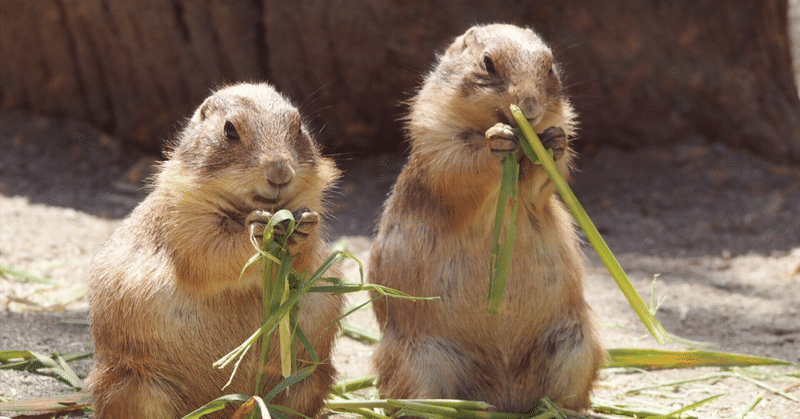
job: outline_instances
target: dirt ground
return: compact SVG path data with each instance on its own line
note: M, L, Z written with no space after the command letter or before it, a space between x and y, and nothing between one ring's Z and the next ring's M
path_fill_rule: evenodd
M603 147L580 157L574 184L577 195L645 299L649 299L653 275L658 275L656 296L664 298L657 315L668 331L683 338L714 344L714 349L780 358L797 364L800 360L800 168L777 165L702 138L688 138L681 145L631 151ZM140 167L156 159L80 123L49 119L16 112L0 112L0 265L54 279L56 286L26 283L10 275L0 276L0 350L27 349L42 352L78 352L92 348L87 327L62 321L86 319L85 281L89 260L124 217L142 197ZM633 388L720 373L720 368L652 372L627 370L604 370L593 396L613 402L657 404L668 411L716 394L724 396L691 413L702 418L738 417L757 396L765 397L747 418L800 417L800 403L777 395L748 381L730 376L630 394ZM370 240L383 201L403 163L402 155L368 157L351 154L336 156L346 175L332 201L333 218L329 220L331 241L344 240L356 256L366 262ZM608 348L656 346L590 247L586 248L589 268L585 286L588 299L603 323L603 338ZM49 377L0 370L0 399L16 399L70 392L66 386ZM344 378L369 374L371 346L342 337L334 360ZM800 399L798 368L794 367L755 367L740 371ZM347 322L378 331L370 311L358 311ZM347 276L357 281L355 264L347 262ZM90 362L78 363L78 373L86 374ZM685 348L673 343L667 348Z

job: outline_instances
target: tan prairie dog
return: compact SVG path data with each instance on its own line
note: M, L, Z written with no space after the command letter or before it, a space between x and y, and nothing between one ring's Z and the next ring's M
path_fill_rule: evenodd
M591 385L604 358L593 313L583 296L584 261L572 218L556 196L545 170L522 157L508 105L518 104L547 147L553 147L560 172L568 175L573 155L566 141L574 136L575 114L563 91L559 71L550 49L534 31L510 25L475 26L453 41L410 104L407 129L411 144L410 156L387 201L372 249L368 276L370 281L420 296L440 296L440 300L410 302L397 299L372 303L379 323L383 326L383 337L373 359L379 375L379 389L386 398L454 398L487 401L500 411L525 412L544 396L569 409L588 408ZM519 187L520 206L516 221L517 231L511 272L498 316L486 312L493 224L501 181L502 159L511 152L521 160Z
M258 349L252 349L240 366L232 384L223 391L233 366L220 371L211 365L246 340L262 325L262 262L251 266L239 280L242 269L255 250L248 236L251 227L262 232L271 211L281 207L296 211L299 226L290 238L295 270L309 272L318 269L329 253L323 238L322 217L324 195L340 174L332 160L322 157L296 108L267 84L236 84L215 92L201 104L180 134L154 180L151 192L120 226L94 259L89 282L90 321L95 347L95 363L87 384L95 399L95 418L179 418L223 394L254 394ZM343 301L337 296L311 292L300 300L299 325L312 344L322 364L305 380L281 393L272 401L313 417L320 411L335 372L329 358L337 328L329 326L339 317ZM274 335L263 395L282 379ZM233 407L208 417L229 417ZM298 360L310 360L309 355L298 349Z

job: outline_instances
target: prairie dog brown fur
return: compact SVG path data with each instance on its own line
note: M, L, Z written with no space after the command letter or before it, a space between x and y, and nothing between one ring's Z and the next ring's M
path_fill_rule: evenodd
M588 408L590 388L605 354L598 339L593 312L582 295L583 257L570 213L565 209L543 169L523 158L511 125L510 103L519 105L546 146L553 147L560 171L568 176L573 155L566 141L574 136L575 115L562 90L559 72L549 47L530 29L497 24L473 27L453 41L410 104L407 129L411 144L410 156L387 201L372 249L368 273L369 281L420 296L439 296L441 300L414 302L392 299L372 303L379 323L383 326L383 337L374 357L381 393L388 398L455 398L487 401L500 411L525 412L545 395L566 409ZM511 273L498 316L486 313L492 231L501 179L503 157L514 152L521 158L517 231Z
M231 374L232 365L220 371L211 364L241 344L262 325L262 263L253 264L239 280L242 268L255 251L249 239L249 226L262 229L267 212L284 207L302 213L290 250L296 255L293 264L298 271L314 272L328 256L321 219L324 195L340 175L332 160L322 157L296 108L268 84L237 84L217 91L202 103L184 128L154 180L151 192L134 210L95 257L89 280L90 322L95 345L95 364L87 383L95 399L95 418L179 418L225 393L253 394L258 350L251 349L228 388L221 390ZM299 326L309 338L321 362L310 377L278 395L273 401L310 416L318 414L335 372L329 358L337 328L329 326L341 315L341 297L313 292L300 299ZM265 392L282 380L276 346L273 338ZM304 351L298 349L298 361L311 359ZM231 408L209 417L229 417Z

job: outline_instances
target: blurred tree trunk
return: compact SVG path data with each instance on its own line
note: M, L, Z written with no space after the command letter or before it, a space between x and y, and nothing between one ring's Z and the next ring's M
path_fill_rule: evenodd
M0 106L85 119L111 133L157 147L216 85L243 80L269 80L301 106L304 113L315 118L324 142L335 152L343 149L373 151L402 149L402 101L409 98L441 49L473 23L502 21L534 27L551 43L568 76L569 91L580 113L582 145L590 147L600 143L631 147L675 142L694 137L745 147L777 160L800 162L800 103L794 83L789 41L787 0L753 0L731 3L708 0L679 0L672 2L619 2L610 0L514 1L471 1L342 0L320 1L138 0L123 2L100 0L5 0L0 3Z

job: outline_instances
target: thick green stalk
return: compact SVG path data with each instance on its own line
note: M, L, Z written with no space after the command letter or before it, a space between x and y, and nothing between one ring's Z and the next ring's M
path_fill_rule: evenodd
M549 176L567 206L583 230L588 240L595 250L613 278L643 323L655 339L662 344L669 340L669 335L650 311L638 293L633 286L622 268L578 200L557 168L551 156L546 150L526 119L520 108L515 105L511 105L511 110L524 135L520 142L527 157L532 161L538 160Z
M500 306L510 272L516 231L516 218L519 204L518 189L519 164L514 154L509 154L504 160L502 180L495 217L493 236L493 244L490 261L490 282L488 294L486 311L490 314L497 314ZM508 220L504 242L500 245L500 237L506 210L506 204L510 199L512 207Z

